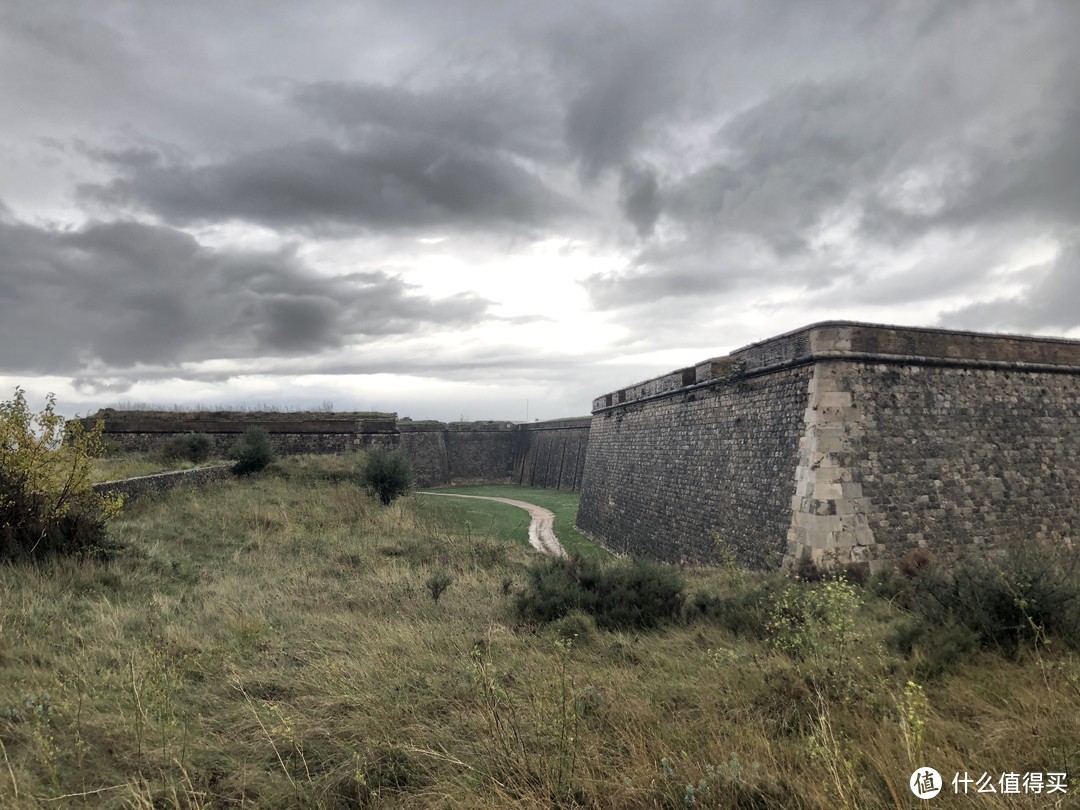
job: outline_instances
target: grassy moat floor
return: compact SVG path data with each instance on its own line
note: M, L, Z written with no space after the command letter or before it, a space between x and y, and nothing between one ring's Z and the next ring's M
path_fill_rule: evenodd
M1054 637L1022 643L1016 651L972 650L936 661L917 644L903 657L889 640L910 616L868 589L785 583L778 574L751 574L724 567L685 569L688 603L679 618L652 630L607 630L581 611L544 625L520 620L514 606L538 556L519 541L528 515L480 511L466 518L445 500L411 495L384 508L356 484L344 459L294 456L257 476L202 491L182 489L132 505L109 528L120 549L110 560L0 566L0 807L339 808L353 807L921 808L907 783L916 767L935 767L949 783L955 774L1067 773L1068 793L954 794L950 783L930 807L1026 808L1080 805L1080 658ZM565 520L575 495L514 489L510 497L555 504ZM431 584L438 574L451 579L436 601ZM817 612L801 613L786 602L807 598Z

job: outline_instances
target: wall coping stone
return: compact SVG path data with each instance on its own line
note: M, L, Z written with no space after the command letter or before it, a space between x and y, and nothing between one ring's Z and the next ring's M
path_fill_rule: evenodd
M124 495L127 502L149 493L160 493L184 483L206 484L232 477L232 463L210 465L183 470L166 472L92 484L92 489L99 494L111 494L120 493Z
M593 399L592 413L602 413L633 403L645 402L728 382L817 362L834 360L856 362L984 369L1014 369L1020 371L1080 374L1080 341L1064 338L984 333L926 327L906 327L848 321L822 321L742 347L725 356L707 359L695 365L637 383Z

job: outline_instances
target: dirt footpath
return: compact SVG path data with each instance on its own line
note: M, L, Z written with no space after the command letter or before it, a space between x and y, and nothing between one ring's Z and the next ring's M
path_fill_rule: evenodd
M529 511L531 518L529 529L529 541L532 546L543 553L559 556L567 556L565 552L555 535L553 529L554 514L550 510L524 501L508 498L447 493L420 492L417 494L488 500L507 504Z

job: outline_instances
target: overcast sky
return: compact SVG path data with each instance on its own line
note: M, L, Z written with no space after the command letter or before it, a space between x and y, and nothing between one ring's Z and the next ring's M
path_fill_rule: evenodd
M1080 2L745 0L741 2L352 2L3 0L0 11L0 400L21 384L35 403L52 390L68 415L118 403L230 405L390 410L418 419L530 419L586 414L593 396L818 320L833 318L1080 337Z

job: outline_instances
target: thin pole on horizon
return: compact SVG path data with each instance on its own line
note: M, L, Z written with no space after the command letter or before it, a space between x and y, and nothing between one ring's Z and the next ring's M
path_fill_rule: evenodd
M528 422L529 420L529 401L527 397L526 404L526 420L524 421Z

